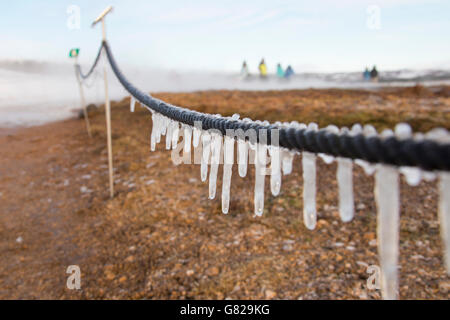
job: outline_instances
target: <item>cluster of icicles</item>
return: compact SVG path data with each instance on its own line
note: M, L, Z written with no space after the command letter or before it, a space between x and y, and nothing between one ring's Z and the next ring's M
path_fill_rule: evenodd
M316 159L318 155L327 164L337 161L337 179L340 216L343 222L351 221L354 215L354 206L352 173L353 163L362 167L367 175L375 175L375 199L377 207L377 233L381 270L381 291L384 299L398 299L398 273L400 197L399 186L399 173L403 174L407 183L412 186L417 186L421 180L431 181L439 177L439 217L447 271L450 275L450 172L427 172L415 167L397 167L380 164L372 164L362 160L354 160L323 154L318 154L302 151L303 190L303 218L305 226L310 230L314 229L317 221L316 200ZM194 149L202 145L201 170L201 180L206 181L209 164L209 199L215 199L219 163L223 160L222 212L227 215L229 208L231 178L234 158L235 138L206 131L177 122L151 110L153 123L151 138L151 150L154 151L157 143L161 142L161 136L165 134L166 150L176 149L179 138L183 134L183 151L187 153L191 152L191 141ZM281 147L263 144L237 139L237 158L238 172L241 177L246 177L250 154L249 150L253 150L255 170L254 203L254 212L257 217L263 215L265 175L270 175L270 189L273 196L277 196L280 191L282 175L291 174L294 156L300 152L288 150ZM384 130L379 137L384 138L395 135L399 139L431 139L441 143L450 143L450 135L445 129L435 129L425 134L417 133L413 134L409 124L400 123L393 130ZM326 129L334 133L344 133L355 135L362 133L367 136L374 136L378 134L374 126L356 124L350 129L330 125ZM296 122L289 123L275 123L279 128L292 126L301 129L318 130L317 124L311 123L307 125ZM267 121L254 121L245 117L244 121L268 125ZM132 96L130 108L133 112L136 101ZM230 119L239 120L239 115L235 114ZM270 169L266 166L270 157Z

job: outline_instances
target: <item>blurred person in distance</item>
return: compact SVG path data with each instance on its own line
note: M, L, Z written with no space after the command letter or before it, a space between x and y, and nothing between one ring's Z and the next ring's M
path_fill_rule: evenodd
M260 76L262 79L266 79L267 77L267 66L266 66L264 58L263 57L259 65Z
M368 68L369 67L366 67L364 72L363 73L363 80L368 81L370 80L371 76L371 74Z
M250 76L247 64L245 60L244 59L242 66L240 74L241 78L244 79L248 78Z
M375 65L374 65L370 73L370 77L372 82L378 82L378 80L379 74L377 69Z
M280 78L284 78L284 71L280 63L278 63L277 66L277 77Z
M286 79L290 79L294 74L294 71L292 67L290 66L292 65L289 65L286 70L284 76Z

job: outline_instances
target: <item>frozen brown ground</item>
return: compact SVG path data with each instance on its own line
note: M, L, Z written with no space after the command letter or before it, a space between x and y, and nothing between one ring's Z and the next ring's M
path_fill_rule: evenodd
M153 154L149 152L150 113L141 108L130 114L127 99L112 105L116 196L111 201L108 197L104 116L103 112L91 113L94 138L87 138L83 120L71 120L30 128L0 133L0 299L181 299L203 298L214 299L251 299L264 298L289 299L380 299L380 292L366 289L367 265L378 264L376 245L376 219L372 177L366 177L358 166L354 171L356 217L351 223L342 223L338 217L335 164L327 166L319 158L317 199L319 218L316 231L308 231L302 224L302 185L300 157L295 157L293 174L283 177L281 196L272 197L267 187L264 215L260 218L253 218L253 169L245 179L233 172L230 214L221 214L220 196L213 200L207 200L208 186L200 181L199 165L174 165L161 143ZM386 89L375 92L356 90L312 90L253 92L221 91L155 95L169 102L207 112L230 115L236 112L254 119L316 121L322 126L327 124L350 125L356 122L375 124L379 129L392 126L399 121L408 121L417 130L424 131L437 126L450 127L450 91L449 87L429 89L419 87L406 89ZM401 183L400 298L405 299L448 299L449 277L445 275L436 210L437 202L436 182L413 188ZM66 290L66 267L80 265L82 290ZM217 196L221 191L220 168ZM83 186L89 192L80 192Z

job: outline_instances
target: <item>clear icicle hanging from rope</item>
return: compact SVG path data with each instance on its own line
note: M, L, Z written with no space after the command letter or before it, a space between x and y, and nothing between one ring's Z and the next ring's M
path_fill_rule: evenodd
M238 168L239 176L241 177L245 177L247 173L248 157L248 142L243 139L238 139Z
M343 157L338 157L337 160L337 172L336 172L338 188L339 200L339 209L340 217L343 222L348 222L352 220L354 215L354 205L353 182L353 163L351 159L341 158ZM362 132L362 129L360 125L354 125L350 133L352 135L356 135ZM341 133L348 131L347 128L342 128ZM339 131L336 126L336 129L332 129Z
M135 100L134 96L131 96L130 101L130 112L134 112L135 110L136 98Z
M184 153L189 153L191 152L192 134L192 128L188 125L184 125L184 147L183 149Z
M303 183L303 217L305 226L312 231L315 228L317 219L316 206L316 155L310 152L304 151L302 154ZM312 130L316 131L318 128L317 124L311 122L308 126L308 130Z
M288 175L292 173L293 163L294 156L294 152L290 151L287 149L282 148L281 151L281 163L282 167L283 175Z
M337 170L337 179L339 198L339 211L342 222L348 222L352 220L354 215L354 203L353 190L352 169L353 165L352 160L338 157L337 162L338 163Z
M399 222L400 208L399 185L399 174L397 168L386 165L378 165L375 175L375 198L377 206L377 237L380 263L381 267L381 290L383 298L390 300L398 298L398 265L399 243ZM384 130L381 137L387 137L393 134L391 130Z
M155 113L156 115L156 123L157 123L155 127L156 131L155 130L156 143L160 143L161 139L162 129L162 115L158 114L160 113Z
M179 138L180 130L180 126L179 122L175 121L173 121L172 126L173 124L172 133L172 147L173 151L177 147Z
M240 177L245 177L247 173L248 166L249 160L249 144L250 142L244 139L244 137L239 138L241 139L237 139L238 163L238 172ZM243 121L246 122L253 122L248 118L244 118Z
M158 121L158 114L156 113L152 113L152 128L150 140L150 149L151 151L155 151L156 149L156 137L158 129L159 122Z
M277 146L269 146L268 148L270 156L271 164L271 174L270 178L271 190L273 196L277 196L279 194L281 187L281 168L280 159L281 161L280 148Z
M202 146L202 153L200 171L201 169L201 182L205 182L207 178L208 166L209 162L210 164L211 144L211 135L209 132L205 131L201 136Z
M167 126L166 141L166 150L170 150L171 149L171 145L173 137L173 123L174 121L170 119L168 122Z
M267 157L267 146L264 144L257 143L255 153L255 176L254 199L254 212L256 216L260 216L263 214L264 206L264 193L265 177L265 173Z
M217 182L218 167L220 162L221 149L222 145L222 135L213 132L211 140L211 161L209 179L209 199L213 199L215 198Z
M223 173L222 196L222 213L227 214L229 210L230 194L231 182L232 172L232 168L234 160L234 137L224 136L224 154Z
M200 142L201 130L198 128L194 126L193 131L193 136L192 143L194 148L197 148L199 146Z

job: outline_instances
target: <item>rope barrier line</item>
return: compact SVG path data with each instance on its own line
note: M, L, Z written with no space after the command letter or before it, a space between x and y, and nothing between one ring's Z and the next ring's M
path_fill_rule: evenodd
M264 187L268 152L271 160L270 187L272 195L276 196L280 193L281 175L291 174L294 153L302 153L303 177L303 218L306 228L313 230L317 221L316 198L316 160L318 154L327 164L337 160L337 183L339 191L339 210L342 222L352 221L355 212L354 207L352 174L353 162L361 166L367 175L375 174L375 201L377 205L377 236L381 270L381 296L386 299L398 299L398 273L400 201L399 177L401 172L410 186L417 186L421 179L428 180L439 178L439 215L444 252L444 258L448 275L450 272L450 134L444 129L435 129L426 134L413 134L408 124L397 124L395 131L385 130L379 135L372 126L355 125L350 129L331 126L319 130L317 124L311 122L308 126L296 122L271 124L267 121L254 121L237 117L226 117L203 113L169 104L141 91L129 82L121 72L104 37L94 63L84 79L92 75L103 49L109 64L120 83L131 95L130 110L134 111L136 101L152 112L151 150L155 151L155 145L160 142L162 134L166 136L166 150L175 149L180 135L184 135L183 152L190 153L192 143L195 148L202 144L201 180L206 181L209 163L209 199L215 198L218 169L223 146L222 213L228 213L230 197L230 185L234 155L234 143L237 139L239 174L242 178L246 175L250 149L254 151L255 179L255 216L262 216L264 206ZM252 142L248 136L228 136L229 130L246 132L250 130L258 133ZM209 129L216 129L216 133L209 133ZM261 132L266 133L266 140L261 136ZM76 67L81 76L81 66ZM107 86L104 91L107 97Z
M429 139L417 140L412 138L400 140L394 136L383 138L379 136L367 136L363 134L352 135L348 133L335 134L324 128L317 131L292 127L286 128L274 124L269 125L230 119L173 106L139 90L128 81L119 69L107 42L103 42L102 46L106 52L109 63L118 80L133 97L148 108L171 119L193 127L195 122L202 122L202 130L217 129L225 136L227 129L236 130L241 128L244 132L250 129L267 131L267 144L271 144L271 129L279 129L279 146L291 150L325 154L337 157L342 157L352 159L360 159L372 163L379 163L400 166L418 167L427 171L434 170L450 171L450 143L441 143ZM265 141L259 141L261 136L257 135L258 142L265 143Z
M100 59L102 50L103 48L103 42L99 49L96 57L91 67L87 73L85 74L82 73L81 66L78 64L76 64L76 67L80 76L83 80L88 78L92 74L98 63Z

